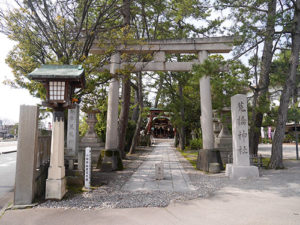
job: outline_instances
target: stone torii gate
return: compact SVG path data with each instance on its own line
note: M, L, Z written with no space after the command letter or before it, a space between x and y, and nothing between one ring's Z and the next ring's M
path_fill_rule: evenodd
M123 69L128 65L132 65L133 69L132 72L147 71L172 71L176 72L191 71L193 64L201 64L208 58L208 54L213 53L228 53L232 50L234 37L213 37L211 38L200 38L173 40L159 40L151 41L141 44L136 44L120 45L115 48L115 52L111 57L111 64L102 69L109 69L111 74L116 74L118 70ZM203 144L203 149L214 149L214 141L212 113L211 91L210 88L210 78L206 76L200 79L200 92L201 114L201 121ZM118 113L119 91L119 79L113 78L110 82L109 86L108 105L105 150L110 150L117 151L118 145ZM132 63L128 62L121 62L120 55L124 53L129 54L153 54L153 61L147 62L136 62ZM166 62L165 54L173 54L178 53L198 54L198 60L187 62ZM106 49L99 47L96 42L91 49L91 54L104 54ZM111 153L106 155L114 156ZM116 164L113 161L109 164Z

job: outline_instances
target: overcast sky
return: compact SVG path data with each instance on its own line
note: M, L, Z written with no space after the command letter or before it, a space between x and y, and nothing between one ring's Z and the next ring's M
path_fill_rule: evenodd
M7 79L13 79L13 75L9 66L5 63L5 59L10 50L14 47L14 42L10 41L4 34L0 34L0 105L0 120L8 121L7 120L15 123L19 121L19 111L20 105L24 104L29 105L35 105L41 102L40 99L35 98L30 95L28 90L23 89L15 89L3 84L3 81Z

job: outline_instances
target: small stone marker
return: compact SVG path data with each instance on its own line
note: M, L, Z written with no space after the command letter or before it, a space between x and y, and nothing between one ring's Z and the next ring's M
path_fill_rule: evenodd
M249 153L249 148L248 125L247 99L246 95L237 94L231 98L232 125L233 149L233 164L226 164L226 174L232 178L250 178L259 176L258 168L254 166L250 166Z
M156 180L163 180L164 178L164 166L162 162L160 163L156 163L155 166L155 172Z
M85 150L85 187L86 189L90 189L91 177L91 149L90 147L86 147Z

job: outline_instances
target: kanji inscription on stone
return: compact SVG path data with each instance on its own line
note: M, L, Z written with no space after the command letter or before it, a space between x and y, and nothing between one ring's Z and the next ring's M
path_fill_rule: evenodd
M232 125L233 148L233 164L239 166L248 166L250 165L249 156L249 147L248 124L247 100L247 99L246 95L243 95L239 94L232 97L231 98Z

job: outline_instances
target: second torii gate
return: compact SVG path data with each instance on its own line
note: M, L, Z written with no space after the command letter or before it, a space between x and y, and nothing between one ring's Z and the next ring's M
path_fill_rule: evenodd
M126 65L131 64L133 68L132 72L145 71L191 71L193 64L199 64L203 63L210 53L228 53L232 50L234 38L232 37L214 37L210 38L200 38L173 40L161 40L151 41L141 44L135 44L121 45L117 46L114 53L111 58L111 62L106 69L110 69L110 73L116 74L117 70L123 69ZM206 76L200 79L200 93L201 115L201 122L203 145L203 149L214 149L214 140L212 114L212 108L210 84L210 78ZM119 93L119 79L113 78L110 82L109 87L107 121L106 139L105 146L105 150L117 150L118 146L118 115ZM153 61L147 62L137 62L133 63L127 62L121 62L120 55L124 53L129 54L153 54ZM198 54L198 60L187 62L166 62L165 54L174 54L179 53ZM100 47L95 43L91 50L91 54L105 54L105 49ZM111 153L108 155L115 155Z

